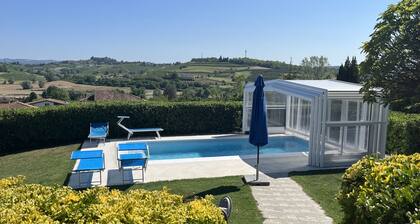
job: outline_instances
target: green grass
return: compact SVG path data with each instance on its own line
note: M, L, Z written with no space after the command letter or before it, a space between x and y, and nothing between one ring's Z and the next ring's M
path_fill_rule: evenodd
M0 157L0 178L11 176L22 175L26 176L26 181L30 183L36 183L48 185L54 184L58 184L62 185L66 179L67 175L71 170L75 163L69 159L71 151L78 149L80 145L75 143L74 145L70 145L45 149L36 150L14 154L4 156Z
M292 173L291 178L301 185L304 191L315 201L323 208L327 215L334 219L334 223L342 223L342 221L344 214L336 198L338 192L341 184L341 177L344 171L340 170L333 170L331 171L322 171L300 172Z
M183 195L186 200L190 200L196 197L203 197L209 194L214 195L217 202L223 195L229 195L233 200L233 212L229 223L262 223L262 216L251 193L250 187L242 183L241 177L237 176L235 177L209 178L203 179L166 181L119 187L122 190L127 190L139 188L143 188L149 190L155 190L162 189L165 185L173 193ZM22 175L26 176L27 183L38 183L47 185L58 184L62 186L75 163L69 159L71 151L76 150L81 145L75 144L65 146L36 150L8 155L0 157L0 178L11 176Z
M38 75L32 74L26 72L20 71L10 71L8 72L7 72L0 74L0 79L7 80L12 79L16 81L28 80L32 80L34 78L37 80L43 80L43 77Z

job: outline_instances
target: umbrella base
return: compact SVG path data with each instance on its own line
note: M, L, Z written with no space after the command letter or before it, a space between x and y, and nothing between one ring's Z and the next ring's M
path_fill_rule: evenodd
M254 175L245 175L247 176L243 176L243 179L242 177L244 183L253 186L269 186L270 184L270 182L265 178L260 176L258 181L257 179L256 181L256 176Z

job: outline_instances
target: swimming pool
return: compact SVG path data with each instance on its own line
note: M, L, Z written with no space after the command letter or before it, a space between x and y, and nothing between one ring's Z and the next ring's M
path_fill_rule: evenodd
M256 154L256 147L250 144L247 138L241 137L243 138L217 138L193 140L180 140L154 141L148 142L150 153L150 160L166 160L171 159L194 158L210 157L231 156L250 156ZM274 137L269 137L269 144L260 148L260 153L264 155L265 154L290 153L295 152L308 152L308 141L292 136L276 136Z

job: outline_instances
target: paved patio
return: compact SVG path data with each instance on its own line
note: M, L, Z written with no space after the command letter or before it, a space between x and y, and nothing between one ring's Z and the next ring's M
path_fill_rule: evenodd
M252 162L242 159L238 156L227 156L229 157L205 158L186 159L166 160L149 160L147 169L145 173L145 182L166 181L184 179L205 178L244 175L248 175L255 172ZM81 173L80 178L81 186L79 183L79 174L72 174L69 179L68 185L74 188L97 186L111 186L127 184L141 183L142 175L141 170L127 171L124 172L124 183L122 177L122 173L118 166L116 145L123 141L115 141L97 144L87 141L82 145L82 150L102 149L104 153L105 163L105 169L101 173L97 172ZM78 167L78 162L76 162L75 167Z
M256 161L254 156L249 157L233 156L227 156L225 157L197 158L189 159L159 160L149 160L148 166L145 175L145 182L166 181L184 179L206 178L227 176L248 175L255 173L255 165ZM120 140L110 140L105 143L101 143L85 141L81 150L101 149L104 151L105 165L105 169L100 175L99 172L93 173L82 173L80 176L80 181L83 185L79 185L79 174L72 174L69 179L68 185L74 188L97 186L113 186L117 185L141 183L142 175L141 169L132 171L126 170L124 173L124 183L122 173L118 166L116 145L127 140ZM272 177L283 177L292 171L302 171L314 169L308 166L308 156L304 153L283 153L280 155L261 155L260 166L260 171ZM161 140L172 140L178 138L186 138L184 137L166 137ZM203 136L188 136L188 138L200 138ZM137 139L129 141L145 141ZM226 137L224 135L216 137ZM76 162L75 167L79 164Z

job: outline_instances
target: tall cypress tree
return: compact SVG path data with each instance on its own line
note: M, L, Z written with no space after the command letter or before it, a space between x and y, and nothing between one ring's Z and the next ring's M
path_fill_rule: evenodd
M339 80L349 82L358 83L359 81L359 71L357 63L356 57L352 57L352 58L351 62L349 57L348 56L344 64L345 65L341 64L337 76L337 80Z
M359 70L357 62L356 57L352 57L352 59L350 63L349 72L349 82L358 83L359 81Z

